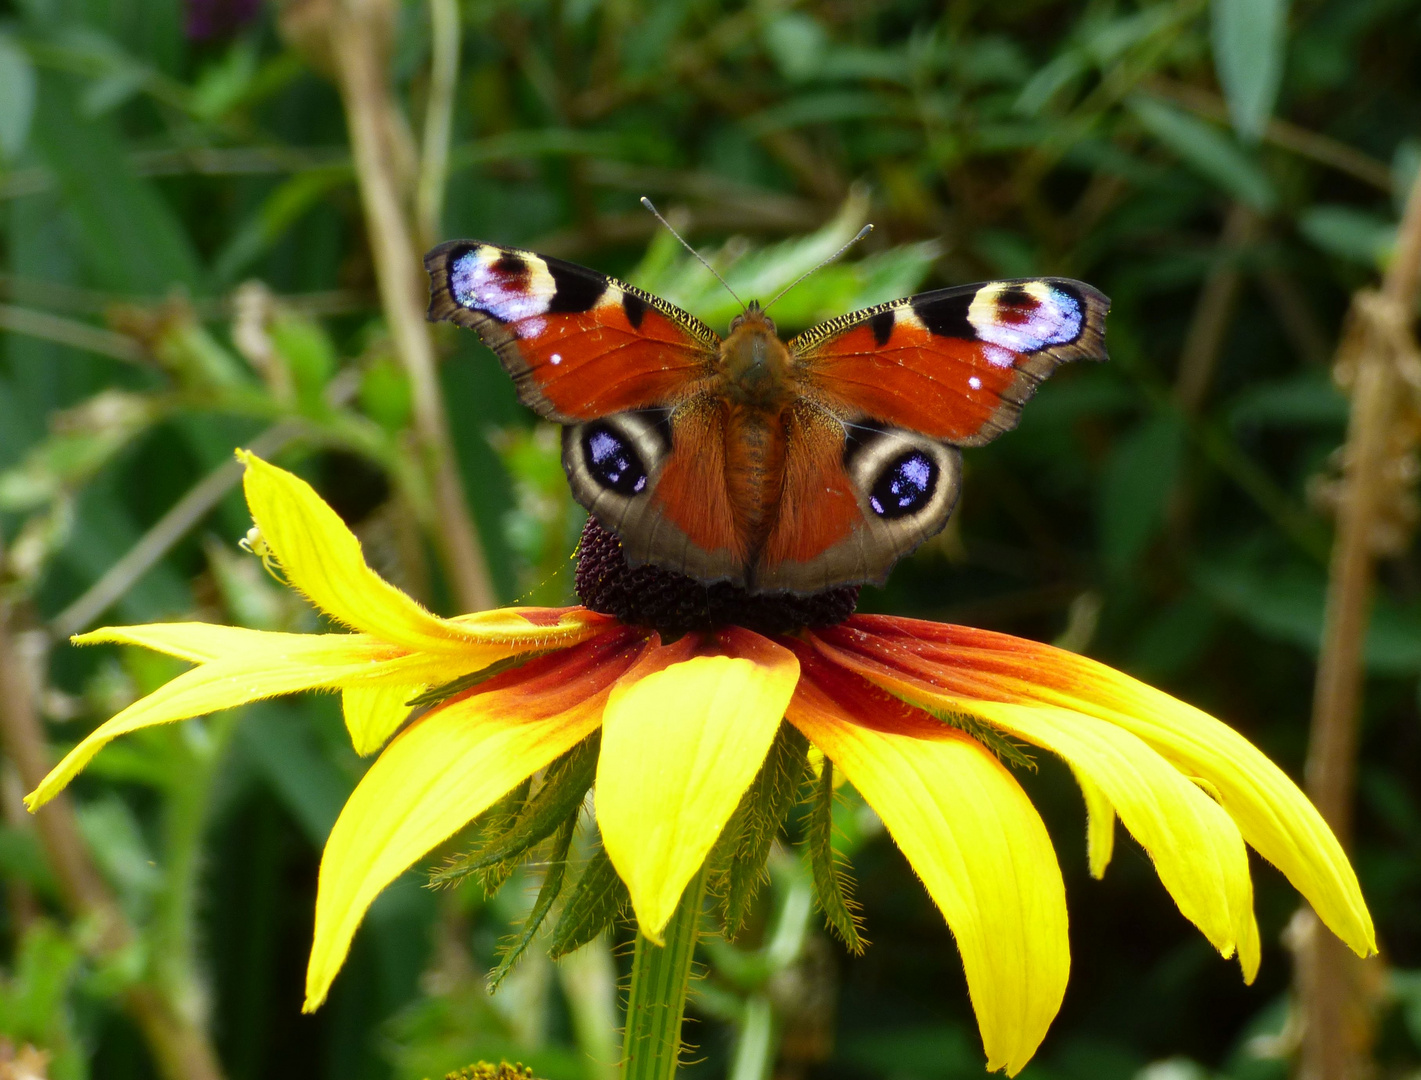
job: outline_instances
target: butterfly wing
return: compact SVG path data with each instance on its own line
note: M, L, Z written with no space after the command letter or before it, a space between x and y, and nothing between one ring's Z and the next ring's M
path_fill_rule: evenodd
M426 256L432 291L428 317L472 328L496 354L515 381L521 401L544 417L563 425L563 465L576 499L620 537L631 565L654 562L704 580L745 581L747 554L729 506L725 472L725 433L720 404L706 391L720 340L700 321L658 297L584 267L527 251L468 241L444 243Z
M430 321L448 320L472 329L495 352L515 382L521 402L551 421L573 424L631 410L672 407L695 393L695 383L709 376L720 340L701 322L660 298L581 266L526 251L469 241L453 241L433 249L424 260L431 279Z
M807 331L788 344L818 396L838 414L855 420L868 418L921 433L957 446L980 446L1016 426L1021 406L1058 365L1074 359L1105 359L1104 322L1110 301L1096 289L1071 279L1025 279L987 283L934 291L850 314Z
M619 536L629 566L654 563L706 582L726 580L745 585L749 555L731 503L727 482L726 430L723 403L711 395L701 395L672 410L646 410L617 414L564 428L562 461L574 495L605 527Z
M931 292L846 315L810 330L789 343L805 400L788 428L789 452L780 515L758 559L753 578L758 589L806 592L850 582L882 581L896 561L943 528L956 502L960 481L960 447L981 445L1016 425L1022 404L1060 363L1083 358L1105 359L1104 322L1110 301L1091 286L1067 279L1034 279L986 283Z

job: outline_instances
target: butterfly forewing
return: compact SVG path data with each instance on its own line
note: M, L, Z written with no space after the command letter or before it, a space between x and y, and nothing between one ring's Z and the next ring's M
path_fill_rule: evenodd
M548 419L566 424L630 410L671 406L691 395L696 382L708 376L720 341L704 324L657 297L583 267L528 251L456 240L433 249L424 260L431 279L430 321L448 320L473 329L497 355L515 382L521 402Z
M1105 359L1104 320L1110 302L1094 288L1074 280L1049 278L995 282L929 292L847 315L812 329L789 342L807 384L835 411L852 418L867 418L925 434L957 446L979 446L1016 425L1021 405L1060 363L1081 358Z

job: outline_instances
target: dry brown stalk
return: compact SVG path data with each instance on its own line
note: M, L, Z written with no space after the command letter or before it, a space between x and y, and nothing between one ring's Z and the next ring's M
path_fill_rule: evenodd
M130 944L136 935L94 862L81 835L70 801L61 793L34 817L35 828L58 886L61 902L72 920L91 923L96 929L89 942L98 955L112 956ZM124 1008L143 1034L162 1075L169 1080L222 1080L223 1074L216 1053L202 1031L171 1001L152 986L137 982L122 994ZM13 630L11 602L0 595L0 738L25 790L35 789L51 767L41 723L34 706L34 696Z
M1342 454L1343 477L1337 497L1337 528L1330 567L1323 640L1319 660L1307 766L1308 793L1344 844L1350 841L1366 636L1377 556L1395 552L1414 524L1413 481L1418 432L1417 405L1421 398L1421 359L1412 331L1421 279L1421 178L1412 187L1398 235L1397 247L1380 289L1357 294L1335 362L1338 381L1351 389L1349 427ZM1370 1075L1371 1010L1360 964L1332 935L1318 931L1313 920L1298 931L1298 984L1302 1017L1302 1050L1297 1074L1304 1080L1363 1080Z
M496 596L457 468L429 328L424 318L425 286L415 242L408 147L397 133L399 126L388 74L386 48L391 9L386 0L342 0L318 6L329 11L327 25L331 53L344 105L381 300L393 341L412 385L416 434L427 465L434 513L433 529L450 582L462 609L472 611L494 607Z

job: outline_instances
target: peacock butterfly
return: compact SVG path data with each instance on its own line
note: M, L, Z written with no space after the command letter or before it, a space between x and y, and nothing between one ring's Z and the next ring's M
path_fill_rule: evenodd
M932 291L840 316L784 342L756 301L732 321L726 338L660 297L581 266L535 253L473 241L440 244L424 258L433 289L427 318L470 327L498 355L527 407L564 426L562 462L576 499L620 538L630 564L653 563L708 583L725 580L755 592L812 593L840 585L883 581L894 563L943 528L957 500L961 474L959 447L980 446L1016 425L1021 405L1060 363L1080 358L1103 358L1107 297L1083 282L1058 278L997 281Z

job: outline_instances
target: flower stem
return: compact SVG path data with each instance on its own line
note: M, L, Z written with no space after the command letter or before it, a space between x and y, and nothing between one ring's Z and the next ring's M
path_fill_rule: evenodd
M676 1073L681 1043L680 1035L706 883L706 871L704 865L687 886L674 915L665 929L665 947L655 945L639 932L636 940L623 1049L623 1080L669 1080Z

